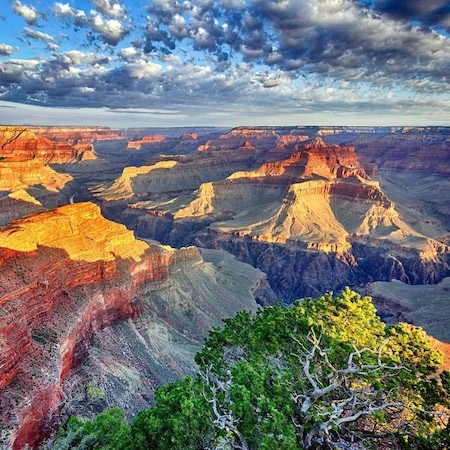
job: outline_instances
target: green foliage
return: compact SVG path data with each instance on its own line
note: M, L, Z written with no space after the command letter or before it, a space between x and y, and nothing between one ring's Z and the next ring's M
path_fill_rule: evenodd
M94 400L92 401L103 399L101 400L106 399L106 395L105 394L102 390L91 383L88 383L86 387L86 394L89 400Z
M84 421L76 417L71 417L65 427L59 430L57 438L52 446L52 450L64 450L68 449L85 450L97 449L106 450L125 450L131 448L130 433L130 428L120 408L112 408L97 415L96 419L92 421Z
M442 356L433 349L430 340L422 329L406 324L401 324L388 328L381 322L369 297L363 297L347 288L335 298L330 294L297 302L288 309L280 305L260 309L253 315L244 311L224 321L224 327L213 329L201 352L195 356L200 369L197 378L188 377L160 389L156 392L156 406L141 412L129 427L117 413L106 412L91 423L72 418L57 442L70 442L74 445L57 448L99 448L172 450L225 449L240 448L246 450L290 450L331 448L350 444L356 438L368 442L371 435L387 436L388 446L413 450L433 448L444 449L448 438L448 390L450 386L450 373L444 372L439 381L435 375ZM115 424L115 433L108 435L105 424L109 421Z
M203 448L212 440L214 433L209 405L203 393L202 381L188 376L181 380L159 389L156 394L156 401L158 406L141 412L134 421L131 427L131 433L135 449L185 450Z

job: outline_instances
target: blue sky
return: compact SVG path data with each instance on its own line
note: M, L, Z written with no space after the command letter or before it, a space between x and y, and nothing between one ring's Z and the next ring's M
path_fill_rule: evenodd
M321 124L388 125L450 125L450 2L442 0L243 0L61 0L4 0L0 15L0 124L42 124L109 125L115 127L144 126Z

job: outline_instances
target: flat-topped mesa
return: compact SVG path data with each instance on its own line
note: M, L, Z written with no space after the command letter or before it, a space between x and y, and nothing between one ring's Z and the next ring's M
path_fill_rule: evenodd
M250 149L257 148L258 150L275 148L279 135L272 129L264 129L240 127L231 130L227 133L220 135L217 139L208 141L204 144L198 147L198 151L203 152L208 151Z
M108 127L85 127L71 126L67 127L63 126L51 126L47 127L45 126L39 127L35 126L27 127L36 134L46 137L53 141L66 142L72 145L81 142L92 142L98 140L109 140L122 139L121 132L113 131Z
M42 135L38 135L30 129L24 127L2 126L0 129L0 158L6 161L20 161L33 160L40 161L42 164L75 162L80 159L80 152L71 145L66 142L55 142Z
M166 136L162 135L151 135L149 136L145 136L140 139L136 141L129 141L127 145L127 149L129 149L140 150L143 145L148 145L157 144L163 142L167 139Z
M365 171L360 166L358 158L353 147L344 147L329 145L325 143L322 139L318 138L307 144L298 144L294 147L298 150L287 158L279 161L264 163L258 169L251 171L242 171L232 174L228 179L245 178L245 177L252 178L263 177L267 178L278 177L279 181L285 183L298 181L302 179L314 178L318 177L326 179L346 178L353 177L367 178Z
M0 414L0 426L8 432L3 443L9 448L20 450L27 442L33 447L40 440L49 416L57 410L62 396L62 383L72 368L82 361L89 348L92 334L116 321L139 315L142 308L137 298L152 288L152 284L168 279L170 266L189 260L200 260L199 251L194 248L176 250L158 245L151 245L135 239L133 233L122 225L106 220L101 216L99 207L90 203L78 203L18 220L0 230L0 411L9 413Z
M282 148L288 145L304 142L308 140L310 138L306 135L297 135L289 134L287 135L280 135L278 136L278 140L276 146L278 148Z
M258 139L267 138L276 138L277 134L275 130L270 128L248 127L238 127L233 129L229 132L225 134L221 135L219 139L242 138L249 138L253 137Z
M71 260L91 262L102 260L113 260L117 258L130 258L136 261L140 261L148 247L145 242L135 240L133 231L129 230L123 225L108 221L102 217L99 207L92 203L77 203L60 207L54 210L38 214L18 220L5 227L0 229L0 252L6 249L21 252L34 252L41 246L63 250Z
M114 181L106 190L94 195L97 197L108 201L128 199L136 195L138 196L146 193L147 189L150 185L152 190L158 192L163 191L167 189L167 170L177 165L177 161L173 160L160 161L151 166L134 167L134 166L124 168L121 176Z

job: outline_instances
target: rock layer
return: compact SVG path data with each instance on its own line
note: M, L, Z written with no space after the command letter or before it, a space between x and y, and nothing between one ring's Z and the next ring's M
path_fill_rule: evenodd
M196 248L173 249L136 240L132 233L122 225L105 220L101 215L98 207L87 202L66 206L16 221L0 229L0 403L3 446L21 450L27 442L33 447L45 435L63 400L67 403L67 395L63 390L64 382L89 353L93 334L117 321L140 316L144 308L141 297L148 298L149 292L175 282L177 271L186 263L191 266L204 264L199 252ZM255 308L256 304L252 293L264 279L262 275L253 277L254 288L249 285L244 304L235 303L224 308L230 315L243 307ZM198 271L212 285L217 284L206 268ZM209 317L208 323L219 323L219 315Z

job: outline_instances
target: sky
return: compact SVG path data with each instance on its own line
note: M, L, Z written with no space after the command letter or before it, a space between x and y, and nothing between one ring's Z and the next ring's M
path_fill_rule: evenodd
M0 124L85 125L105 125L117 128L137 126L337 125L450 125L450 1L441 0L49 0L0 0Z

